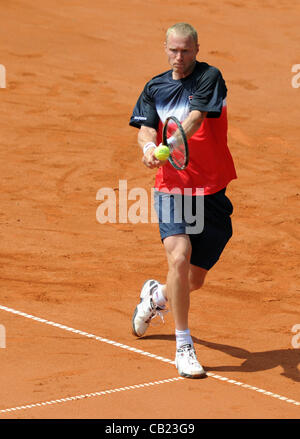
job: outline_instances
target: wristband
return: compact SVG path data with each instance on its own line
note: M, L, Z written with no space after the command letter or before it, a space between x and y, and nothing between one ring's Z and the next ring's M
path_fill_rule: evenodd
M143 152L144 156L145 154L146 153L148 149L152 148L156 148L156 146L154 142L149 142L145 144L143 148Z

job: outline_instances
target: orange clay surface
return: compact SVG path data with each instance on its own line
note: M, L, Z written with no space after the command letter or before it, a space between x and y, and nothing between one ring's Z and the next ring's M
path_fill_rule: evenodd
M208 2L169 0L105 0L15 0L1 5L0 62L6 69L6 88L0 88L0 172L1 176L0 319L2 334L0 388L0 419L24 418L173 419L194 418L300 418L300 358L299 339L291 329L299 323L299 128L300 88L292 87L292 66L300 63L299 0L212 0ZM239 178L228 186L228 194L234 206L233 222L234 234L220 260L208 274L205 286L191 297L190 327L199 359L210 375L204 380L181 379L158 383L178 376L174 365L156 358L174 359L175 345L172 313L167 314L164 325L150 327L145 337L138 339L131 334L131 319L143 282L150 277L165 283L167 266L156 223L98 223L95 213L101 202L95 198L102 187L113 188L118 200L119 180L127 180L128 190L141 187L150 195L155 171L144 168L136 141L137 130L127 124L137 98L147 80L168 68L163 47L165 30L177 21L189 21L199 31L200 51L198 58L220 68L228 86L229 133L228 140ZM94 338L16 314L12 309L100 337ZM60 401L65 398L120 388L124 390L79 399ZM101 337L140 350L136 351L104 342ZM124 389L129 386L155 382L155 385ZM36 403L56 401L39 407ZM135 202L128 200L128 208ZM6 410L22 406L20 410Z

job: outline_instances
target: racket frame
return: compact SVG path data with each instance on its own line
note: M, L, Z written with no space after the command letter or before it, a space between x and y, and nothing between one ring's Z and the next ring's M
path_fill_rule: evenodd
M189 151L187 139L183 128L179 120L174 116L171 116L167 117L164 123L162 135L163 144L169 147L170 149L170 155L168 159L171 164L175 169L179 170L183 170L188 166L189 160ZM168 144L167 139L167 130L168 124L171 119L176 125L181 135L183 141L183 145L185 150L185 160L184 164L180 167L175 162L172 158L172 149L171 145ZM173 150L175 149L177 148L173 148Z

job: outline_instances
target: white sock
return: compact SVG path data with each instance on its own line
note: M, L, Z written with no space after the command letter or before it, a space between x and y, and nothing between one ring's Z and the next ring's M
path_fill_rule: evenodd
M191 344L193 347L193 342L190 334L190 330L189 329L183 330L177 330L176 328L175 332L176 338L176 349L178 349L184 345L189 344Z
M153 297L154 304L158 306L159 307L164 308L164 307L166 304L167 300L164 295L162 289L163 285L159 284L157 290L154 292L152 297Z

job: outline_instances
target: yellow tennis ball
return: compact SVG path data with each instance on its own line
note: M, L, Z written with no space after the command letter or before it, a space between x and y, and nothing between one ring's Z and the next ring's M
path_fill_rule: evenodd
M159 145L161 146L156 147L154 151L154 154L157 159L161 161L164 161L168 159L170 154L170 151L168 147L164 145Z

